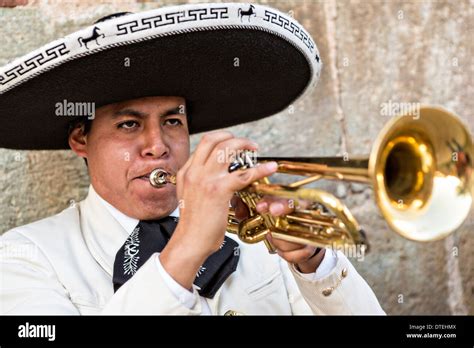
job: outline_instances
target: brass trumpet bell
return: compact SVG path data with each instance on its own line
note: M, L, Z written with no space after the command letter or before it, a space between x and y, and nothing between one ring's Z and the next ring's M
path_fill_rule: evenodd
M429 241L442 239L458 228L467 217L471 208L473 196L473 158L474 154L472 139L467 127L462 124L458 118L442 109L425 107L420 110L419 118L402 116L389 122L382 131L376 142L369 161L369 171L377 203L385 219L393 230L406 238L417 241Z

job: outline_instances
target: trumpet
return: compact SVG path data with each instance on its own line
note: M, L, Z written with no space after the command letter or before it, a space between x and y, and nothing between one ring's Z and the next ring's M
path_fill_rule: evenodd
M360 245L368 251L368 241L365 233L346 205L328 191L303 186L322 179L337 180L368 184L373 188L376 204L391 229L409 240L425 242L444 238L456 230L468 216L473 201L473 142L468 129L458 117L441 108L435 107L421 107L418 116L400 115L391 119L378 135L369 156L349 159L340 157L259 157L257 162L276 161L278 165L277 172L305 177L286 185L272 183L268 177L258 180L236 193L248 207L249 217L241 222L237 220L233 209L229 210L227 231L237 234L240 240L247 243L264 242L271 253L274 249L265 237L269 232L273 238L325 248L349 245ZM263 196L274 196L289 199L295 210L290 214L276 217L269 213L259 214L255 206ZM176 177L159 168L150 174L150 182L154 187L176 182ZM244 170L257 164L245 151L229 167L229 171Z

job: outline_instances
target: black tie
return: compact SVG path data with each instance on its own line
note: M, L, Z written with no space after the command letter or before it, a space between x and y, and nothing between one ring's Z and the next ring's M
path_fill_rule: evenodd
M129 236L122 247L118 251L115 259L113 277L114 291L116 291L137 272L138 269L156 252L161 252L164 248L171 237L178 222L177 218L168 216L168 217L158 220L141 221ZM195 285L200 288L198 291L200 295L212 299L217 291L224 282L236 269L239 258L239 248L238 243L226 236L219 250L208 257L197 273L194 282Z

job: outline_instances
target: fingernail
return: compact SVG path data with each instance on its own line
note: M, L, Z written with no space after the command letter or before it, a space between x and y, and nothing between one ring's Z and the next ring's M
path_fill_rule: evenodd
M279 203L272 203L270 207L270 212L274 215L278 215L282 213L284 209L284 208L283 204Z
M277 169L278 165L275 161L273 161L265 163L265 168L270 171L273 171Z
M268 205L267 202L261 202L257 203L257 208L259 211L263 211L267 209Z

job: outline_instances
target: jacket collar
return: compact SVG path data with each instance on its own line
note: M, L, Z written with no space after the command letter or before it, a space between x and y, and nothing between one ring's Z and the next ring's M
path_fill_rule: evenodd
M124 243L129 235L137 225L139 220L126 215L121 212L104 199L98 195L92 185L90 185L88 196L80 205L81 213L81 225L86 243L93 256L105 271L111 276L113 275L113 266L116 254L119 249ZM169 215L179 217L179 206Z
M113 273L113 265L117 251L122 246L129 234L115 218L111 214L103 203L91 184L88 195L85 200L80 203L80 217L81 225L85 241L92 255L103 269L112 277Z
M128 216L124 214L104 199L99 195L97 193L97 198L98 198L101 204L105 206L107 210L115 219L125 230L128 234L132 233L132 232L138 224L139 220Z
M113 206L99 195L96 193L97 197L101 203L105 206L108 211L119 223L127 232L129 234L131 234L138 224L139 220L135 218L130 217L126 215ZM168 216L179 217L179 207L178 207Z

